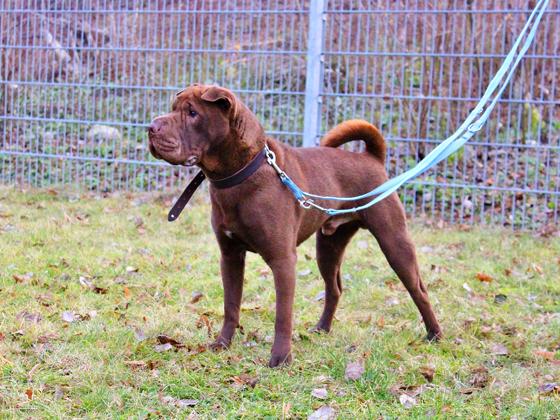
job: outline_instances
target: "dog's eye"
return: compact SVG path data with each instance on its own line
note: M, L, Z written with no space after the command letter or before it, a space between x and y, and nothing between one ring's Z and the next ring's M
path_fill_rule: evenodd
M190 109L189 114L192 117L196 117L198 115L196 111L192 110L191 111Z

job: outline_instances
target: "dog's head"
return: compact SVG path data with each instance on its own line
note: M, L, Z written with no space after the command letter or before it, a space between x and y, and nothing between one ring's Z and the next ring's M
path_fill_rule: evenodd
M153 156L173 164L191 166L199 164L204 160L205 156L210 155L222 146L224 142L238 141L245 133L243 128L247 126L246 119L256 120L252 114L236 97L230 90L217 86L199 85L195 84L178 93L171 107L171 111L154 119L148 128L149 148ZM249 113L253 118L248 117Z

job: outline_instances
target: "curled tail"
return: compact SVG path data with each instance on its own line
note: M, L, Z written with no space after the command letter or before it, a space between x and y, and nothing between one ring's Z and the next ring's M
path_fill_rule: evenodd
M366 151L376 157L382 162L385 162L386 148L385 141L379 130L372 124L363 120L356 119L345 121L331 129L321 140L321 146L332 147L337 147L352 140L363 140L366 145Z

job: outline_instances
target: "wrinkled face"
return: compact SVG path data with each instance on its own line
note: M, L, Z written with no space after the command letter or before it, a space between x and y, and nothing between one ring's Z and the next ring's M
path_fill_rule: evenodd
M191 166L199 164L203 160L206 153L230 136L230 120L234 112L236 98L231 91L217 86L193 85L177 94L169 113L156 117L148 127L149 149L152 155L158 159L162 159L172 164Z

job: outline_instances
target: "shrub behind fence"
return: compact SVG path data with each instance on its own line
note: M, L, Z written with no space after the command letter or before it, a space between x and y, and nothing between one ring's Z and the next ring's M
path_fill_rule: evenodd
M275 0L137 1L127 0L0 0L0 182L4 184L29 184L42 187L71 183L98 192L119 190L146 191L174 190L188 181L188 171L153 160L147 151L144 127L155 116L166 111L176 91L193 82L217 83L233 89L259 117L270 135L293 145L312 145L334 124L349 118L363 118L379 126L389 142L388 171L392 176L408 169L457 128L476 103L525 22L535 1L411 0ZM557 223L560 188L560 69L560 11L558 1L553 1L541 24L538 37L487 125L469 145L436 169L402 189L401 196L409 212L458 223L479 222L533 228Z

